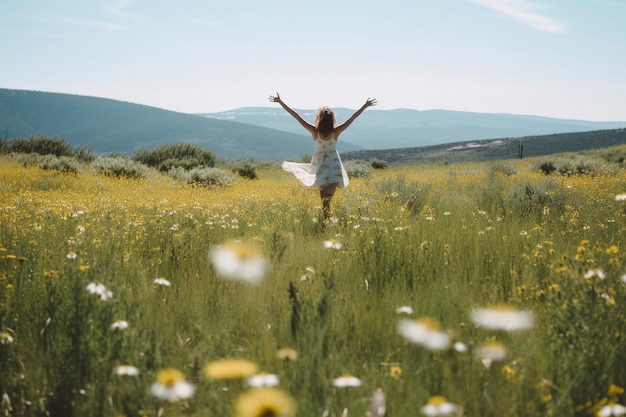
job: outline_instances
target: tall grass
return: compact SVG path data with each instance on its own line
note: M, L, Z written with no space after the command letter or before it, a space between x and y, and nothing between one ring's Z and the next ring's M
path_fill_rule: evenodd
M610 402L624 402L622 387L626 386L624 242L626 206L614 197L626 190L624 174L547 176L534 168L536 161L513 161L504 171L485 164L392 167L355 180L333 200L333 219L323 224L318 193L305 189L274 166L263 167L257 181L236 180L231 186L212 188L194 187L153 171L140 180L105 177L85 168L80 176L64 176L3 159L0 169L0 332L8 335L0 346L0 414L23 416L146 415L231 415L235 397L247 389L245 381L215 381L203 377L202 366L220 358L244 358L258 363L262 371L279 375L282 387L295 399L299 416L365 415L373 393L380 388L387 396L387 416L415 416L431 396L442 395L469 416L587 416ZM253 242L272 265L259 286L220 278L208 257L211 248L232 240ZM413 308L412 318L432 317L468 350L431 351L407 341L396 330L401 305ZM534 314L534 328L510 333L487 330L471 321L472 309L502 304ZM152 396L149 389L160 369L176 367L197 387L193 397L173 404ZM507 357L487 367L476 355L480 344L494 339L506 345ZM346 373L360 378L360 387L335 387L332 380ZM92 282L103 283L113 296L105 300L85 288ZM139 368L139 376L115 375L114 368L127 363ZM289 346L299 353L296 361L279 360L276 351ZM112 329L113 322L126 320L128 329ZM340 242L340 249L325 248L324 241ZM171 286L154 283L156 278L165 278Z

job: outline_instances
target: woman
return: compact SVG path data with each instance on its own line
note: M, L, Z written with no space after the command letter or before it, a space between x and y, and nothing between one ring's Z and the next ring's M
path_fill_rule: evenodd
M330 212L330 202L337 188L342 188L348 185L349 180L336 148L336 143L340 134L349 127L352 122L367 108L377 104L376 100L368 98L364 105L342 124L338 126L333 110L327 107L320 107L316 114L314 124L309 123L282 101L277 92L275 96L270 96L269 101L278 103L304 127L313 137L315 149L310 163L282 162L282 168L286 171L291 173L307 187L319 187L323 210L324 219L328 219Z

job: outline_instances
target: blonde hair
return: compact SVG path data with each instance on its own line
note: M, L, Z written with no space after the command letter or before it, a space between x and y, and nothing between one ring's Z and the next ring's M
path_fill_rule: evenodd
M318 108L315 118L315 123L314 123L316 131L322 136L325 137L333 132L337 124L335 115L332 109L326 106Z

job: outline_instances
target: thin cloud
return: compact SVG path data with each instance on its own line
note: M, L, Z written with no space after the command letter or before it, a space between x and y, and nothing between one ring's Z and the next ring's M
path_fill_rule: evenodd
M102 6L102 10L116 15L125 18L135 20L143 20L143 18L128 12L124 10L135 2L135 0L118 0L116 2Z
M96 28L108 31L118 31L122 29L122 25L115 23L105 21L97 20L86 19L74 18L63 18L59 20L63 23L71 24L81 26Z
M553 19L536 12L535 10L545 8L539 4L523 0L468 0L469 2L477 4L490 9L539 30L554 33L563 33L565 30L565 25Z

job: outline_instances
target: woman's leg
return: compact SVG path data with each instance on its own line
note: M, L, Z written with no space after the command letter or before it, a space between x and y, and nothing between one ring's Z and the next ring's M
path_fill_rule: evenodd
M330 203L333 196L338 186L338 183L333 183L320 187L320 195L322 202L322 204L324 219L328 219L330 215Z

